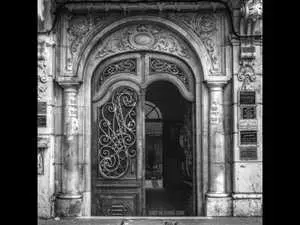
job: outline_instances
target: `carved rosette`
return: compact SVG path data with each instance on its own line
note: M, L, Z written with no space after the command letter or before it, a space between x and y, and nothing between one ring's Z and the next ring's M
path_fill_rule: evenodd
M219 68L218 51L216 43L217 43L216 35L218 31L217 26L217 19L215 15L211 14L180 14L176 13L174 14L170 14L169 17L174 20L179 21L183 23L190 28L199 36L205 47L211 60L212 64L212 70L217 71Z
M143 50L152 50L164 52L176 55L180 57L187 58L191 58L190 52L187 46L180 40L176 39L174 35L160 27L152 24L140 24L138 25L132 25L130 26L115 32L111 35L109 37L105 38L97 52L95 58L97 59L106 57L110 55L126 51Z
M238 74L238 80L242 82L243 82L241 90L242 88L242 90L246 89L250 89L250 82L254 82L256 79L255 71L254 70L252 66L248 64L245 64L241 66Z

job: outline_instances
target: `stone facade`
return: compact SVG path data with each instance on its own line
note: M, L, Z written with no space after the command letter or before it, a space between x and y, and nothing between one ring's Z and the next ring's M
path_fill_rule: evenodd
M129 85L139 93L139 98L144 99L143 91L149 83L158 78L146 74L150 69L141 65L154 56L187 72L188 76L174 74L166 69L162 78L175 84L186 99L195 102L195 142L196 216L262 216L262 103L262 0L249 0L245 1L227 0L222 4L218 1L172 2L156 1L130 1L126 3L95 1L82 1L38 0L39 31L38 36L38 171L38 216L47 218L57 216L91 216L92 180L92 165L91 152L93 147L92 116L93 107L91 102L106 99L105 95L118 87L118 83ZM90 96L95 87L91 83L94 74L108 63L111 69L123 70L119 63L130 57L137 60L137 75L119 76L112 73L101 80L103 84L95 96ZM137 178L141 177L142 163L138 162ZM143 129L142 117L138 117L138 129ZM144 143L142 135L137 137L138 146ZM143 153L137 157L142 161Z

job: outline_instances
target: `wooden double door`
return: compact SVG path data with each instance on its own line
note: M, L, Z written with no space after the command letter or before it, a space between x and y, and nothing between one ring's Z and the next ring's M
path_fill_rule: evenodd
M134 53L104 62L95 72L92 81L92 152L92 216L138 216L147 215L146 200L146 142L146 119L145 117L147 80L163 78L167 83L168 79L174 83L178 82L183 88L187 83L192 84L191 77L184 73L187 70L185 66L163 56L159 56L145 53L139 54ZM186 92L191 91L191 88L187 88Z

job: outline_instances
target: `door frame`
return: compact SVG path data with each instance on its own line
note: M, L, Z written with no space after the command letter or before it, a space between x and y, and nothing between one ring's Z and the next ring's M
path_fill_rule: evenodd
M82 173L83 177L81 184L81 189L83 198L82 211L82 216L91 216L91 127L91 98L91 79L97 66L108 58L106 57L98 61L92 60L96 53L94 50L97 46L98 40L105 36L110 35L111 31L126 26L126 24L141 21L149 23L154 23L163 25L168 30L173 32L174 36L179 37L187 44L191 47L193 57L188 59L180 57L176 57L188 65L191 70L195 80L195 133L195 154L196 166L195 170L196 176L196 183L197 200L196 215L200 216L204 215L205 195L207 191L208 175L208 144L207 140L208 122L208 110L209 104L208 91L203 81L207 79L211 65L208 55L203 44L193 32L189 31L166 19L160 18L153 16L134 16L119 20L103 29L96 30L92 34L87 43L85 43L80 54L80 59L76 63L76 70L78 75L78 79L81 80L82 84L78 92L78 106L80 111L79 126L81 130L82 134L79 141L79 148L81 160L84 162ZM130 79L133 82L137 84L136 80ZM112 55L120 55L120 52ZM174 56L171 53L167 55ZM125 50L123 53L129 52ZM158 53L161 51L154 51Z
M139 52L132 54L124 54L119 57L113 57L102 63L107 66L114 65L113 63L134 57L136 58L136 72L137 77L134 77L130 80L127 78L132 76L126 73L121 73L108 78L101 86L100 91L96 92L95 90L95 85L93 85L93 89L91 89L92 100L91 102L93 110L95 104L104 104L111 96L114 89L123 86L127 86L133 88L136 92L139 98L137 106L137 119L136 117L137 125L137 153L138 151L137 160L137 180L141 179L141 196L138 198L141 203L137 212L144 216L146 215L146 204L145 181L145 166L146 160L145 153L146 149L145 119L144 108L146 100L145 97L146 91L150 84L156 81L166 81L172 83L186 101L193 102L190 98L195 99L195 94L194 89L195 83L192 76L192 73L188 67L180 60L170 56L163 54L147 52ZM190 90L186 89L181 80L174 75L161 72L155 75L150 76L150 67L149 69L150 58L154 58L168 60L171 64L174 63L184 70L185 75L190 84ZM91 171L92 178L91 179L92 183L91 188L91 196L94 196L95 175L93 171ZM193 194L195 198L197 194L195 186L198 180L196 174L193 174ZM91 80L95 83L94 79L99 79L99 69L97 69L95 74ZM91 126L93 127L95 122L95 117L93 114ZM94 143L93 136L93 131L91 134L91 142ZM195 144L193 144L193 156L196 148ZM95 145L93 143L91 150L94 151ZM193 203L193 212L197 211L196 210ZM103 69L105 67L99 64L99 67ZM194 161L193 163L193 168L197 165ZM196 116L192 113L192 119ZM133 78L135 82L131 82ZM95 165L91 165L93 168Z

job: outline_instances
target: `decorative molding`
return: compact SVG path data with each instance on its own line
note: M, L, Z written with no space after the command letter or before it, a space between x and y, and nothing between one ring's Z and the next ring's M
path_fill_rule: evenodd
M61 86L62 88L66 88L74 86L75 87L79 87L81 84L83 82L76 77L70 77L58 76L57 78L56 76L56 81L60 87Z
M74 59L78 57L79 50L82 45L86 40L88 38L89 34L90 33L94 31L96 27L100 27L103 26L114 19L118 18L119 17L114 14L113 14L109 16L105 16L105 14L98 15L94 15L88 14L84 16L78 16L70 14L68 14L66 18L67 20L67 38L69 43L68 44L66 64L66 68L68 71L72 71L73 63Z
M38 61L38 77L37 75L38 81L38 101L40 101L45 98L47 89L47 79L48 81L47 74L47 66L45 61Z
M127 51L144 50L151 50L164 52L179 56L185 58L190 58L191 54L189 48L185 45L183 41L176 39L174 34L164 29L159 26L152 24L140 24L138 25L132 25L124 28L113 33L109 36L104 39L99 49L95 57L95 59L103 58L110 55Z
M262 25L263 9L263 5L262 0L247 0L242 4L241 5L241 9L240 9L242 17L240 23L240 29L242 34L253 35L257 34L261 34L262 30Z
M248 19L254 21L261 19L263 14L263 5L262 0L246 0L243 5L242 3L241 11L242 15L248 20Z
M46 95L47 87L48 74L47 67L47 59L48 57L46 49L46 41L44 40L39 39L38 42L38 77L37 75L38 83L38 99L39 101L43 99Z
M137 62L136 58L129 58L131 59L126 59L115 62L108 65L103 69L97 82L97 89L99 90L100 87L104 82L106 80L110 77L116 74L121 73L129 73L136 74L137 72Z
M150 74L161 73L167 73L172 75L176 77L181 80L181 82L185 85L188 90L190 90L190 87L188 78L185 73L177 64L170 62L169 61L156 58L150 58L149 62Z
M173 13L168 15L169 18L184 24L194 31L201 40L203 43L207 51L209 56L212 63L212 70L214 71L218 71L219 69L219 63L216 35L218 31L217 24L217 17L213 14L208 14L186 13Z
M71 2L65 6L68 10L76 12L78 11L82 12L83 11L106 11L104 12L113 11L122 11L125 13L136 12L137 10L152 11L158 11L169 10L176 11L187 10L191 11L191 10L195 11L200 10L224 9L223 5L219 3L214 3L207 1L202 2L202 1L187 2L187 1L178 2L174 1L159 1L153 2L155 1L135 2L133 5L131 1L122 1L122 4L118 1L104 1L102 2L96 1L94 2L75 3Z

